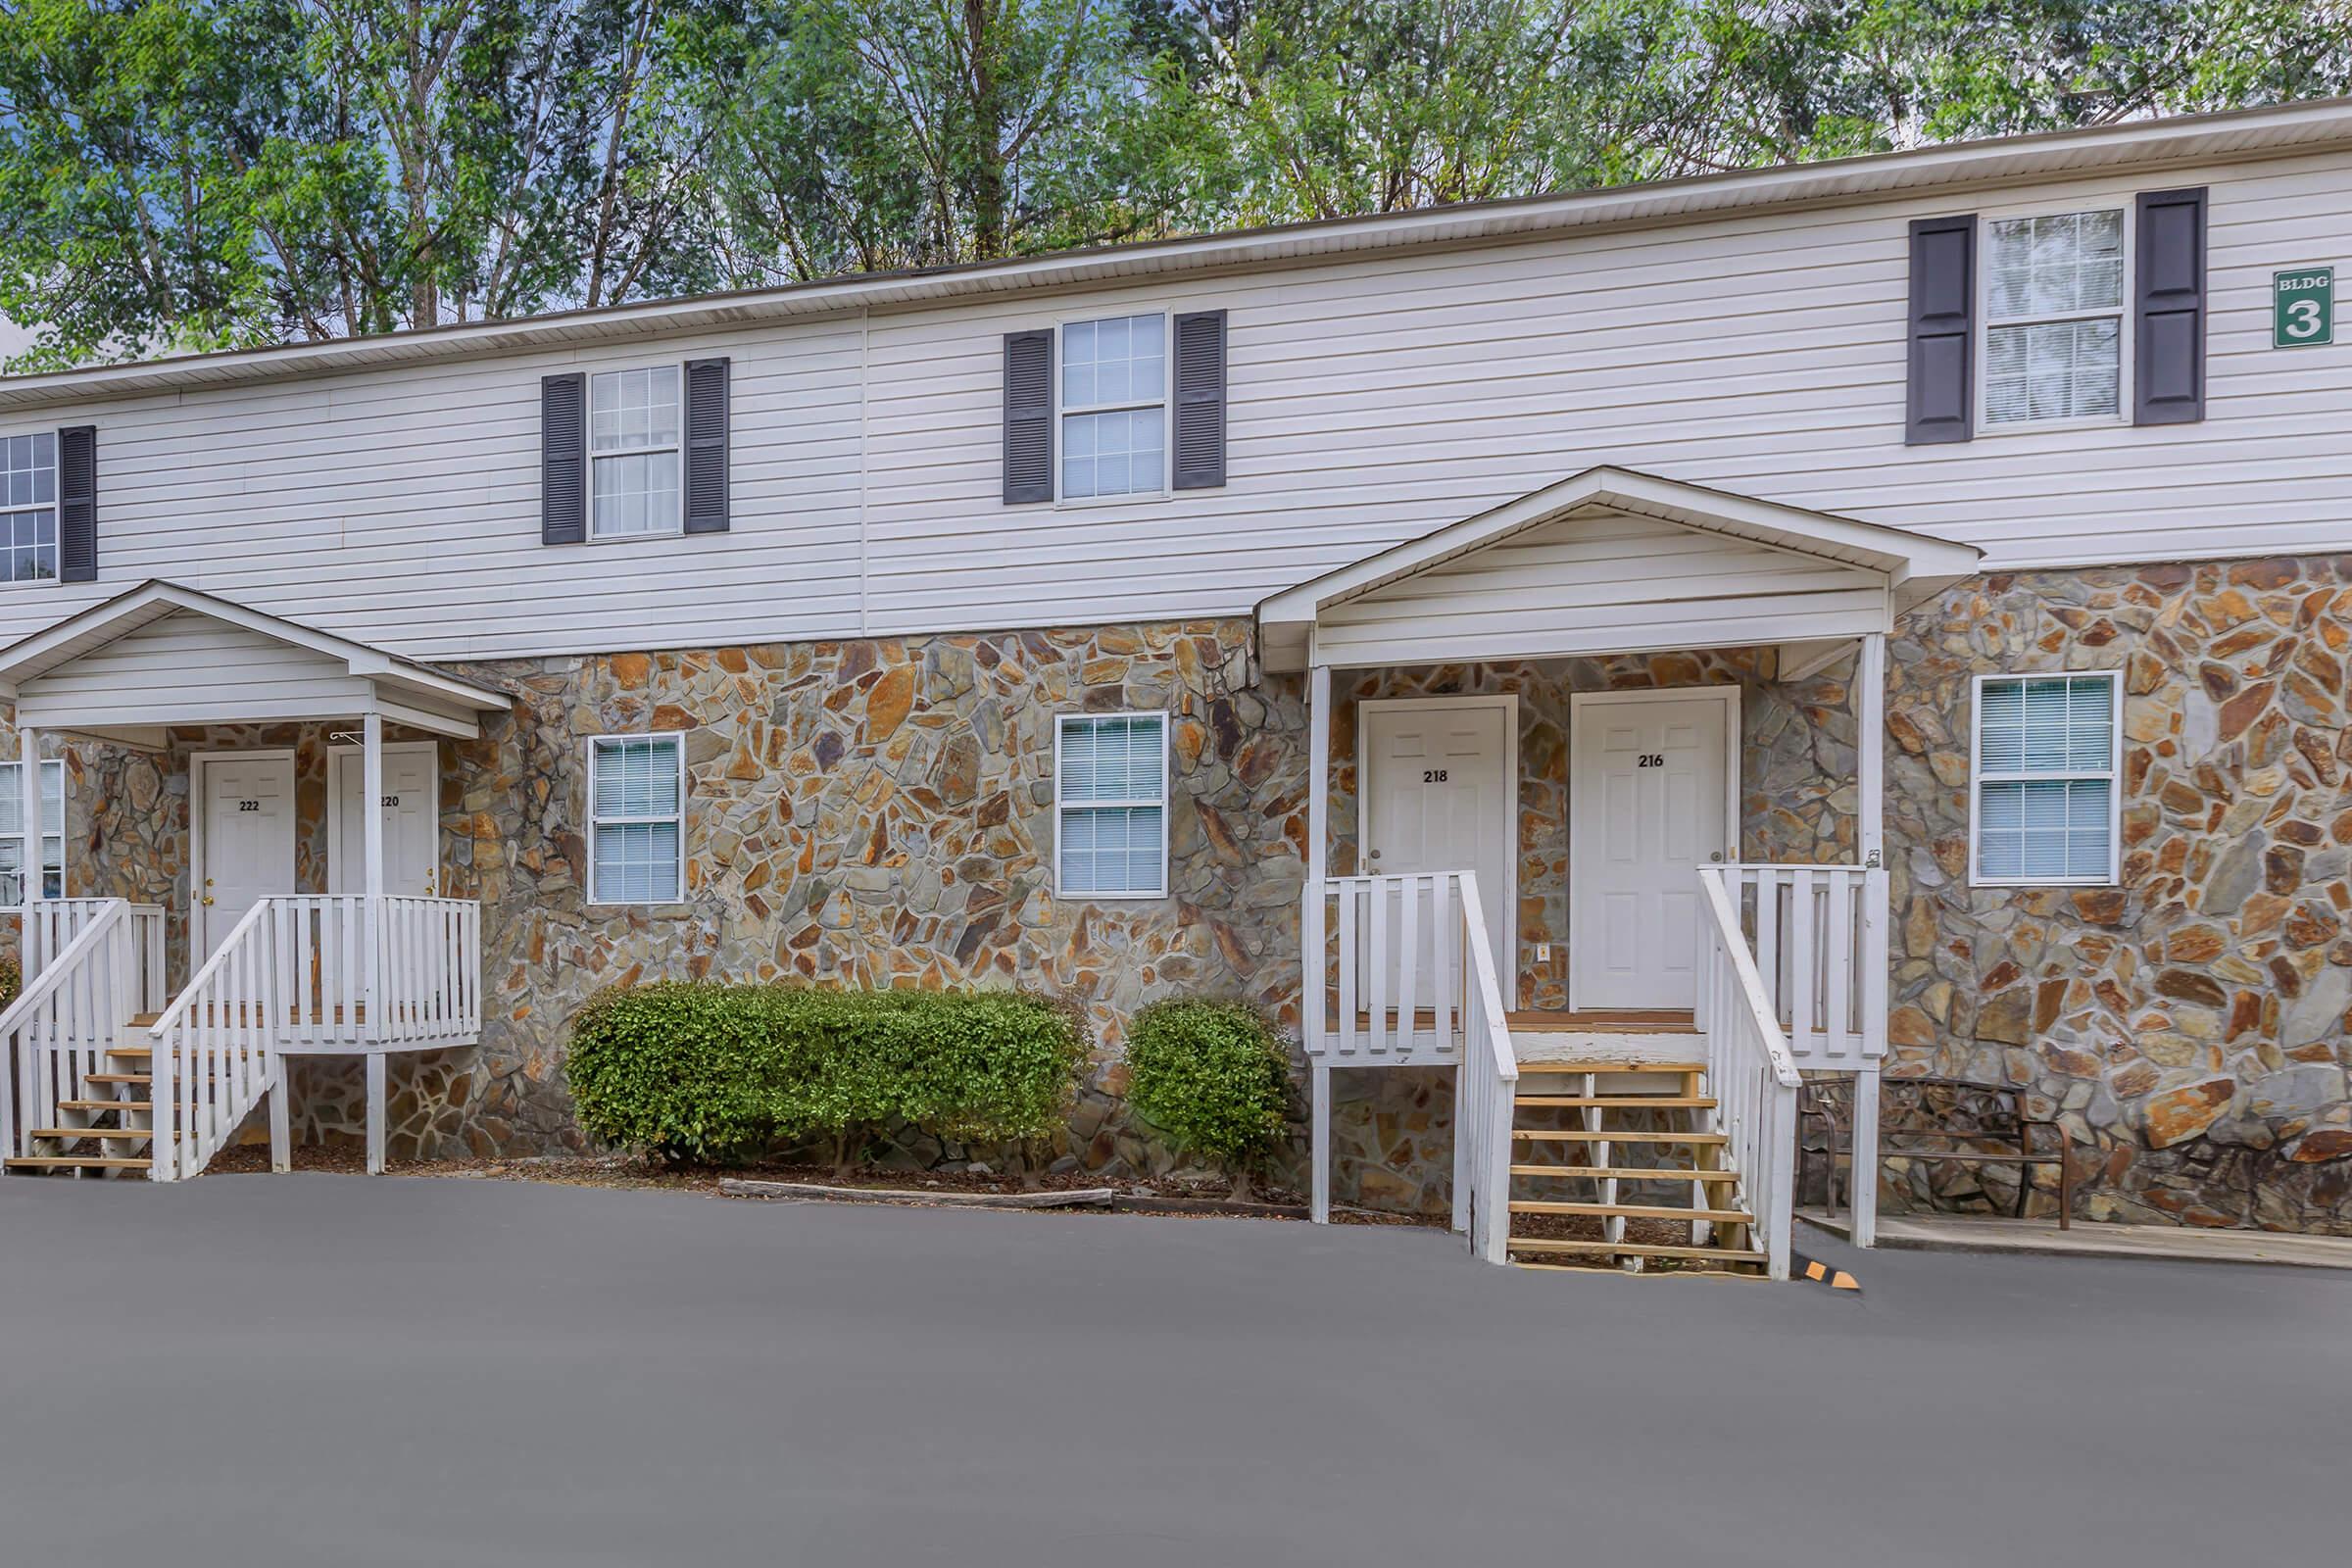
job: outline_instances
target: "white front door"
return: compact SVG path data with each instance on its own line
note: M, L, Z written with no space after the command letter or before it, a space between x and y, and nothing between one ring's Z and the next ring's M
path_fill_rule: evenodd
M1516 991L1515 965L1511 960L1515 926L1516 701L1513 697L1366 701L1361 706L1360 871L1380 875L1474 870L1498 982L1508 1005Z
M1576 1008L1683 1009L1693 1005L1699 888L1695 867L1731 858L1730 737L1737 732L1737 687L1713 687L1678 692L1572 696L1570 844L1571 922L1571 1004Z
M198 938L204 955L209 957L261 897L291 895L295 890L296 810L293 757L278 753L251 755L216 754L202 759L202 840L195 869Z
M384 822L384 892L391 896L436 896L439 890L437 744L428 742L387 744L383 749L383 792L378 808ZM332 893L364 893L366 881L366 819L362 805L365 768L360 749L340 746L329 753L329 797L335 802L333 841L328 852L328 886Z

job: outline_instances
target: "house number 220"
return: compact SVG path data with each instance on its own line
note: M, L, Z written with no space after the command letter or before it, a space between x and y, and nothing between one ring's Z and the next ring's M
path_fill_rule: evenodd
M381 797L381 807L388 808L398 808L401 803L401 797L397 794L388 794Z
M1444 783L1447 781L1448 770L1442 768L1424 770L1423 779L1424 783Z
M1639 754L1638 766L1645 768L1663 766L1663 754Z

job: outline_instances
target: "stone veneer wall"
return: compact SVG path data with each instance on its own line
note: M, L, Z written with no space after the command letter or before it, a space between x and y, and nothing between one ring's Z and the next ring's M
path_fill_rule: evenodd
M2100 1153L2083 1211L2096 1217L2352 1234L2352 1102L2346 1098L2352 945L2343 928L2352 904L2352 716L2346 710L2345 660L2352 651L2352 557L1986 576L1906 615L1890 648L1888 833L1895 913L1892 1035L1902 1070L2028 1083L2036 1113L2060 1115L2073 1138ZM2124 671L2123 871L2119 886L2082 889L1972 889L1968 882L1968 762L1974 674L2112 668ZM1977 1184L1944 1166L1933 1192L1925 1168L1911 1173L1901 1192L1936 1202Z

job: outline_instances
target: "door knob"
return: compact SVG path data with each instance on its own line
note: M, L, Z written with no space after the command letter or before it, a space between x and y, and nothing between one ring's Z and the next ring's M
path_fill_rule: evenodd
M1724 860L1724 853L1720 851L1711 852L1709 858L1711 862L1720 863Z
M215 903L215 899L209 894L202 898L201 902L204 906L212 906Z

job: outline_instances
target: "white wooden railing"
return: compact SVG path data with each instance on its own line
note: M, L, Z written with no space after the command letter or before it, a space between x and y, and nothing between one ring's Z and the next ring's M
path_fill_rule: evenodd
M1459 897L1458 953L1467 958L1462 1009L1463 1049L1457 1078L1453 1229L1467 1237L1473 1255L1497 1266L1506 1262L1509 1223L1510 1158L1519 1070L1506 1023L1505 1006L1489 941L1474 872L1455 873Z
M1741 929L1750 937L1755 967L1773 1016L1800 1068L1852 1070L1874 1064L1886 1052L1887 895L1885 870L1860 866L1741 863L1704 869L1725 889ZM1702 957L1706 938L1702 919Z
M150 1030L150 1096L156 1127L177 1130L177 1139L159 1139L149 1178L162 1182L197 1175L234 1133L255 1104L283 1082L283 1059L278 1051L282 965L273 899L257 900ZM282 1096L273 1111L283 1114Z
M0 1148L13 1156L38 1153L31 1132L61 1126L61 1106L68 1102L114 1098L87 1082L88 1075L106 1070L107 1051L129 1042L149 961L140 945L145 930L132 906L121 900L75 900L71 910L37 904L24 943L28 978L0 1018ZM39 954L38 973L30 972L31 955Z
M1754 1217L1756 1246L1765 1253L1767 1272L1776 1281L1788 1278L1799 1080L1797 1062L1740 920L1736 878L1744 867L1700 867L1701 906L1695 1022L1704 1040L1708 1086L1717 1101L1715 1129L1724 1133L1741 1206Z
M482 1018L480 936L480 906L472 901L416 897L388 897L379 901L379 994L382 1000L380 1019L368 1019L370 1040L398 1046L479 1036Z
M1466 900L1473 874L1462 872L1331 878L1306 893L1310 904L1306 930L1332 933L1337 954L1327 948L1320 954L1327 988L1336 977L1336 1018L1324 1007L1308 1031L1307 1052L1332 1065L1446 1063L1460 1059L1465 1012Z

